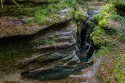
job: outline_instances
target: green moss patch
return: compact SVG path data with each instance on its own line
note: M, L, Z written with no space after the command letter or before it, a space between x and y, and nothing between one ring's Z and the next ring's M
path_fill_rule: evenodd
M118 6L122 5L120 6L125 6L125 1L123 0L111 0L109 1L116 5L120 5Z
M120 39L123 39L122 34L123 36L123 32L124 26L125 18L117 14L115 7L115 5L111 3L112 4L107 4L103 6L102 7L99 13L96 15L95 16L90 23L95 25L92 25L93 29L91 33L91 37L93 40L95 45L97 45L101 46L100 50L97 53L98 56L102 56L104 57L101 65L96 76L103 83L112 83L110 82L117 83L124 83L125 77L124 79L125 72L124 68L123 68L125 64L124 62L125 58L124 56L125 52L124 50L125 45L124 44Z
M25 20L26 22L31 23L45 24L49 23L54 20L59 20L60 18L59 19L59 14L57 14L58 11L63 10L67 8L73 8L73 7L76 2L76 0L63 0L61 1L56 1L58 2L52 1L50 2L52 3L45 4L47 3L43 4L42 3L40 4L34 4L29 2L28 4L28 2L26 3L19 4L22 9L19 8L15 5L4 5L4 7L0 9L0 13L1 11L0 15L3 16L12 16L21 17L26 16L31 18ZM70 10L69 13L71 13Z

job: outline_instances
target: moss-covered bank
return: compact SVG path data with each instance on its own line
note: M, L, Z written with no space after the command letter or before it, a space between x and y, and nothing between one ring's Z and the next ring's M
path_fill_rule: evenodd
M92 38L96 46L100 47L100 49L97 53L98 56L103 56L103 60L100 67L99 68L96 77L103 83L124 83L125 79L124 77L125 75L125 71L124 67L125 63L124 64L125 56L124 58L125 50L124 35L124 31L125 27L124 26L125 22L125 18L124 17L119 15L116 10L115 7L114 3L110 3L103 6L102 7L99 13L94 17L90 23L92 26L90 27L93 27L93 30L91 34L91 38Z

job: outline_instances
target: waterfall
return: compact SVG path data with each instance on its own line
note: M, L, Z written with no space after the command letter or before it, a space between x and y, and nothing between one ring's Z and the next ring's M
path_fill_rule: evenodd
M92 39L88 38L87 39L87 35L90 35L88 33L90 28L91 28L88 23L95 14L99 12L99 9L96 10L88 11L87 15L88 13L88 16L85 21L84 21L80 30L79 36L80 42L79 41L80 44L79 49L78 47L80 53L80 57L78 54L79 59L82 61L89 61L85 59L90 59L94 52L94 44ZM90 42L85 41L88 39Z

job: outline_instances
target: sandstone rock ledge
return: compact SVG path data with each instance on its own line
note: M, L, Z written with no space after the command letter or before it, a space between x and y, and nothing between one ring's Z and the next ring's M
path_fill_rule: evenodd
M46 17L48 23L46 24L38 25L40 24L32 23L26 23L25 20L31 17L27 17L25 16L20 19L15 17L9 16L1 16L0 19L0 38L15 36L23 36L32 35L39 32L40 31L53 25L60 24L68 22L71 18L72 17L68 17L65 15L71 11L68 9L63 9L65 10L58 11L57 14L59 16L58 20L54 20L56 19Z

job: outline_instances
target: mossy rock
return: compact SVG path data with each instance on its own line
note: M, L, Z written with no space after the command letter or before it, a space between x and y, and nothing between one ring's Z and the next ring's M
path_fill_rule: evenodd
M1 25L0 32L0 38L14 36L21 36L32 35L42 30L51 26L52 25L61 23L65 22L64 23L69 21L71 18L72 17L68 17L64 16L62 17L61 15L56 19L52 17L50 18L46 17L47 20L46 23L40 24L34 23L36 22L32 23L26 23L22 17L22 19L21 19L14 17L0 17L0 21L1 23L0 27ZM23 18L28 18L29 17L25 17Z
M123 0L112 0L109 2L111 2L116 5L123 6L125 6L125 1Z

